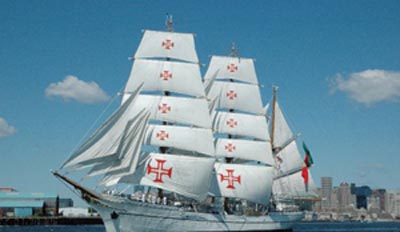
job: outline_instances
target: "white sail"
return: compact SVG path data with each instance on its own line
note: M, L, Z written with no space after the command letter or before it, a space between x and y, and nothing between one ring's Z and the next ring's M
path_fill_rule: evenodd
M199 66L195 64L169 61L151 60L136 60L133 65L128 81L125 88L125 93L129 93L142 83L144 83L143 87L143 91L169 91L199 97L204 97L205 93L202 82Z
M115 172L115 171L125 169L129 167L133 170L136 168L137 162L139 158L140 150L141 150L148 121L149 121L150 113L144 110L140 113L135 121L131 120L128 124L127 129L126 129L115 157L113 161L108 160L104 162L93 167L87 175L89 177L101 174Z
M211 186L211 191L215 196L219 196L243 199L262 204L267 205L271 196L272 182L274 171L273 167L236 164L215 163L215 178L213 183Z
M219 82L214 82L208 94L208 98L213 99L220 96L220 100L217 108L229 109L233 109L248 112L248 113L261 114L263 113L263 108L259 88L257 85L252 85L240 83L217 81Z
M269 141L268 128L265 117L261 115L260 116L237 113L219 112L214 112L213 115L213 129L219 133L231 134L233 135L246 136L253 137L260 140Z
M218 70L217 79L232 79L241 81L253 84L258 84L258 82L254 66L254 63L252 59L244 58L232 57L228 57L212 56L209 67L205 75L205 80L211 79L213 74Z
M201 158L167 154L151 153L147 161L143 165L138 167L137 171L134 175L122 177L119 181L122 183L131 183L145 185L159 188L170 191L195 199L202 202L207 196L210 179L214 163L214 158Z
M199 63L198 58L195 49L193 34L155 31L146 30L138 48L135 55L135 58L163 58L167 57L186 61L194 63Z
M272 153L271 146L270 142L247 140L235 139L218 138L216 141L216 157L230 157L242 159L247 160L253 160L262 162L270 165L274 165L275 163L272 157Z
M274 139L274 147L278 147L279 148L281 147L293 138L293 134L289 126L288 125L279 105L277 101L276 103L275 108L275 118Z
M282 150L275 155L276 163L278 172L278 176L285 175L295 172L299 170L304 166L304 162L301 157L301 156L297 147L296 141L293 141Z
M156 146L160 146L176 148L200 153L211 156L214 156L213 135L211 129L198 128L178 126L156 125L149 125L146 133L145 140L145 144Z
M316 198L318 197L317 193L317 189L311 174L308 169L309 177L307 187L304 182L304 178L302 176L301 170L290 175L281 177L278 179L274 180L273 185L273 191L274 195L278 198Z
M178 97L168 96L146 95L140 94L136 103L138 109L145 108L149 110L151 114L150 119L153 120L164 121L172 123L180 123L198 127L207 128L211 128L211 119L208 112L208 101L204 98L194 98Z
M62 168L83 163L87 166L93 165L97 163L102 159L108 156L114 156L119 146L122 136L122 134L126 126L128 121L135 117L138 111L135 106L135 101L138 94L142 85L140 85L134 90L132 95L128 99L98 130L82 145L72 155L63 165Z

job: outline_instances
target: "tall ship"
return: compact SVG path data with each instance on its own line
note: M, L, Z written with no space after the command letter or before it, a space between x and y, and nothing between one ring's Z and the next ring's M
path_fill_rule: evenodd
M212 56L207 72L202 79L199 60L195 48L194 35L189 33L177 33L172 30L172 17L167 17L167 31L145 30L138 48L133 57L133 64L128 81L122 93L121 105L53 174L62 181L71 186L78 195L99 213L108 232L149 231L290 231L295 223L303 219L304 213L295 203L307 201L316 197L314 184L308 169L313 162L305 143L306 157L302 159L296 143L297 135L293 134L277 102L277 87L274 88L271 106L263 105L253 59L239 57L234 46L230 56ZM82 180L93 177L98 180L96 188L90 188L68 176L78 171L83 174Z

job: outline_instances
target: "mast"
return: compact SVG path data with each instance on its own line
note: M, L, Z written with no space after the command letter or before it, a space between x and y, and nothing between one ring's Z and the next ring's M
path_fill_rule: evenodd
M271 138L270 138L272 150L275 155L276 149L276 147L274 147L274 143L275 127L275 117L276 101L276 97L278 88L277 86L273 86L273 97L272 108L271 125Z
M168 33L169 32L173 32L173 15L169 15L167 12L165 24L167 28Z
M173 32L173 16L168 14L166 16L166 20L165 24L168 32ZM164 146L160 146L159 148L159 152L162 154L166 154L168 152L168 148L170 147ZM158 192L158 197L162 200L164 196L163 189L159 188L157 188ZM164 91L164 96L170 96L170 92L168 91ZM169 124L167 121L162 121L162 124L165 125L171 125L173 124ZM166 61L170 61L170 57L166 57Z

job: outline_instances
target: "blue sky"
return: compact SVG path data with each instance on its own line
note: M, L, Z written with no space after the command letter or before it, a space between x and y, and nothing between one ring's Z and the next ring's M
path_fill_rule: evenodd
M270 100L272 84L280 86L279 97L280 103L295 131L301 133L312 153L315 163L312 172L318 184L320 176L332 176L336 185L343 181L393 189L399 189L400 163L400 110L399 106L400 86L400 1L20 1L0 2L0 186L11 186L23 191L57 192L66 197L71 196L70 192L49 174L49 170L57 168L71 153L108 103L125 84L131 67L131 62L126 58L133 54L139 44L142 29L164 30L164 21L166 12L174 15L176 32L195 32L197 51L202 63L207 64L211 54L228 55L232 41L239 46L241 56L255 58L257 74L264 87L262 91L264 103ZM73 84L92 91L88 94L78 90L67 97L59 98L61 82L65 84L67 79ZM204 75L206 66L201 69Z

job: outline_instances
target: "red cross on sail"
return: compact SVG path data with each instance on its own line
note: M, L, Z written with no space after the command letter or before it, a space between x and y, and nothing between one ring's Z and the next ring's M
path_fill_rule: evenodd
M226 121L226 125L232 128L236 127L238 124L238 123L235 119L231 118Z
M173 43L170 39L166 39L166 40L162 42L162 47L167 50L169 50L174 47L174 41Z
M229 90L226 94L226 97L228 97L228 99L233 100L237 97L237 93L233 90Z
M167 80L172 79L173 76L172 73L167 70L165 70L160 73L160 78L165 81L169 81Z
M160 130L160 131L156 133L156 137L160 140L163 141L169 138L169 134L165 131L164 130Z
M228 71L234 73L232 72L236 72L238 70L238 66L233 63L232 63L228 65L227 68Z
M278 163L282 163L283 161L281 157L277 155L276 158L276 159Z
M171 106L167 105L169 104L163 103L158 106L158 110L163 114L166 114L171 111Z
M234 152L232 151L236 150L236 146L235 145L231 143L227 143L224 148L225 148L225 150L229 152Z
M237 182L239 184L241 184L241 176L234 176L233 173L236 170L230 169L226 169L227 174L225 177L223 174L219 173L220 177L220 182L227 181L228 181L228 185L225 187L228 189L235 189L234 183Z
M152 167L149 162L147 169L146 175L155 174L155 178L153 181L156 183L164 183L162 178L164 177L162 176L166 176L170 178L171 178L172 174L172 167L168 169L165 169L164 166L165 162L166 164L166 160L158 159L156 159L157 165L156 167Z

